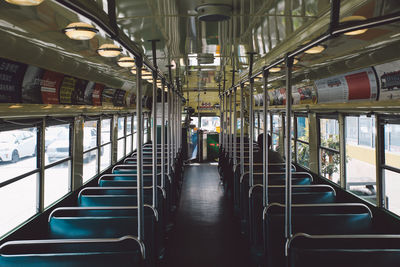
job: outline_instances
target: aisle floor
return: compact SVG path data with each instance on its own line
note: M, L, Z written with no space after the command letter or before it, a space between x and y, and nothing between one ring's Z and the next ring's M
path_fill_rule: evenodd
M180 203L176 216L176 224L172 233L170 233L167 248L166 262L167 266L176 267L216 267L249 266L248 250L245 245L246 243L240 235L239 225L233 215L233 211L230 203L228 197L225 196L223 187L220 182L216 164L188 165L185 170L185 175Z

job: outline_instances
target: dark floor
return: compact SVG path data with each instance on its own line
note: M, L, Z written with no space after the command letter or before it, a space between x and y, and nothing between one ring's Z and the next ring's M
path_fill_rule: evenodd
M216 165L206 164L194 165L186 167L185 175L180 203L176 216L176 224L172 233L170 233L167 245L166 266L179 267L218 267L249 266L248 254L248 250L245 246L245 241L242 239L237 221L233 216L233 211L228 199L224 194L223 186L220 183L219 177Z

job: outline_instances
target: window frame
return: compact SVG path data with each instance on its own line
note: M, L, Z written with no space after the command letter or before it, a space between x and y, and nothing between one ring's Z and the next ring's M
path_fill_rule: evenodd
M341 164L339 161L339 179L338 183L336 183L323 175L322 170L322 164L321 160L322 154L322 150L325 150L333 153L340 157L341 156L340 151L340 147L339 145L339 150L336 150L332 148L326 147L321 145L321 119L323 119L336 120L339 126L339 116L336 112L335 114L317 114L317 133L318 137L317 141L318 147L318 175L328 180L329 180L335 184L340 185L341 183L341 176L342 178L341 169ZM345 138L343 137L342 137L339 130L338 136L339 142L340 143L341 138Z

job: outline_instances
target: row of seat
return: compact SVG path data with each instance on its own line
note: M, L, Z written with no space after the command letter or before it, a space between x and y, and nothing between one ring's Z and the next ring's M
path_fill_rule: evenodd
M137 156L135 152L124 160L123 164L114 165L109 173L102 175L98 180L98 186L81 188L77 198L77 206L71 207L60 207L51 211L48 220L48 228L41 240L22 240L6 242L0 246L0 266L109 266L113 265L122 266L155 266L159 260L163 259L165 252L165 241L166 232L171 228L172 216L178 201L183 169L183 162L181 152L174 160L170 159L172 166L168 168L168 153L165 154L165 175L161 176L161 145L157 146L158 159L157 164L157 184L153 186L152 163L152 149L151 144L145 144L143 148L143 207L138 207L137 172ZM142 238L138 239L139 211L143 209L144 234ZM156 191L156 199L152 192Z
M233 191L233 205L235 209L235 213L241 224L241 231L248 241L252 260L256 266L266 266L271 267L288 266L292 267L327 266L399 266L400 260L400 235L396 232L389 232L385 229L378 227L371 210L365 203L348 203L339 197L335 189L330 184L317 184L312 174L302 170L298 170L292 163L291 222L291 228L293 235L287 238L285 223L285 164L268 164L268 185L266 189L268 205L264 206L263 197L263 168L262 159L256 156L261 153L254 154L253 179L250 179L248 154L242 159L238 151L236 155L236 165L233 161L232 154L221 148L219 157L219 172L228 189ZM253 144L255 152L260 149ZM245 144L246 152L250 144ZM244 166L239 166L241 158Z

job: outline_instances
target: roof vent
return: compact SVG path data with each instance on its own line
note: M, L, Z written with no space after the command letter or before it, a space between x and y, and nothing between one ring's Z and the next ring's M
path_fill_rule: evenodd
M196 10L198 13L198 19L202 21L209 22L215 22L222 21L230 19L232 10L232 8L230 5L222 4L205 4L197 7Z

